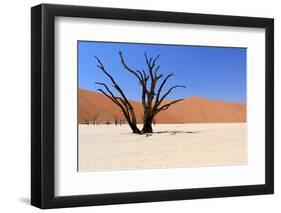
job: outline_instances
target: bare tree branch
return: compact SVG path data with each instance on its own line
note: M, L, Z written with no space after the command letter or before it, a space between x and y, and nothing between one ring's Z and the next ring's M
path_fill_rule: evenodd
M114 98L116 97L114 95L105 83L97 82L95 82L95 84L104 86L106 89L109 94L110 92L111 97Z
M155 63L160 56L160 54L155 58L154 59L151 66L153 69L155 65ZM158 69L159 69L159 68L158 67Z
M113 102L119 106L122 107L122 105L117 101L116 101L114 97L112 97L109 95L103 90L99 88L100 89L96 89L101 92L106 96Z
M129 102L127 98L122 90L118 85L113 78L105 69L102 63L98 58L98 57L95 56L95 57L97 60L99 64L100 65L97 65L100 69L102 71L108 76L114 85L114 87L120 94L126 102L128 102L129 107L132 108L133 108Z
M154 78L153 74L153 70L152 72L153 68L151 64L152 58L148 59L148 57L146 53L147 52L144 53L146 62L148 69L151 80L151 82L152 82Z
M136 71L140 76L143 81L144 79L144 77L141 71L137 70Z
M168 74L162 82L161 85L160 85L157 93L156 96L155 106L157 107L161 93L163 87L166 83L168 79L174 75L175 74L171 73L169 74Z
M181 85L175 85L177 86L172 86L162 97L159 102L161 103L172 91L173 89L178 88L187 88L185 86Z
M178 99L176 100L175 100L169 103L162 106L156 110L156 114L157 113L159 112L167 109L172 105L180 101L185 100L183 99Z
M121 62L126 69L135 76L137 77L140 82L144 81L143 80L142 75L139 71L135 71L128 67L128 66L125 62L121 51L119 51L119 55L121 60Z
M154 70L154 74L155 78L159 78L161 76L162 78L163 75L162 74L158 76L157 77L157 73L160 68L160 66L156 66L158 67Z
M133 123L136 123L136 118L134 110L131 104L128 100L124 93L117 83L115 81L112 76L108 73L102 63L99 59L99 58L95 56L98 62L98 65L97 65L100 69L101 71L105 73L114 85L113 86L120 94L123 99L120 99L125 106L128 106L125 108L129 108L126 110L129 111L130 119Z

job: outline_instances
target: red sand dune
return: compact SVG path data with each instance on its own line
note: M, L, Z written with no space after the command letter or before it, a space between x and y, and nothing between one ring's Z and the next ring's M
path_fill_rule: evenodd
M168 109L159 113L156 117L156 123L210 123L233 122L246 122L246 104L213 100L200 97L192 97L184 99L184 100L173 105ZM84 122L88 119L91 123L94 119L98 123L104 123L107 121L113 122L115 118L125 121L125 119L119 108L110 100L107 97L100 93L79 89L79 109L78 107L79 115L79 122ZM134 101L130 101L134 107L138 123L142 123L142 106L140 102Z

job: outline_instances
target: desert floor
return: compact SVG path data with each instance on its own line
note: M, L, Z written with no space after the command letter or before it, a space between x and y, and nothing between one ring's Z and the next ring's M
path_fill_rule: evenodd
M247 163L247 123L230 123L208 124L204 124L160 124L153 126L154 134L140 135L132 134L128 126L102 125L79 125L78 160L79 171L114 170L129 169L140 169L181 167L208 166L231 165L239 165Z

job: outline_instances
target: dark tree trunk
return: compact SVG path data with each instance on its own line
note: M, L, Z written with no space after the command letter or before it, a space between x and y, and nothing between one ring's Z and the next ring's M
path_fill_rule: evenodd
M133 133L138 134L142 134L142 133L138 128L136 124L130 122L129 125Z
M141 132L142 134L147 133L153 133L152 125L153 119L153 117L149 116L145 117L144 120L143 127Z
M143 126L143 128L141 132L142 134L149 133L153 133L153 131L151 123L145 123Z

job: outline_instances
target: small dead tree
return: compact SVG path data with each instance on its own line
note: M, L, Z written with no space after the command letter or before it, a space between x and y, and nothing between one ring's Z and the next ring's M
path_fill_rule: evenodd
M168 103L163 104L163 100L176 88L185 88L185 86L177 85L170 87L167 91L163 93L163 89L168 80L173 76L173 72L164 77L163 74L158 74L160 66L156 66L156 62L160 56L159 54L156 58L151 57L149 58L146 53L144 54L146 63L147 69L135 70L129 67L125 61L122 53L120 50L119 54L120 60L124 68L130 73L135 76L139 83L141 87L141 97L143 109L143 126L141 130L137 127L137 123L134 109L130 102L121 88L114 79L105 68L103 64L97 56L95 56L97 63L97 67L109 78L113 85L113 87L119 95L117 96L113 93L105 83L97 82L95 84L103 86L103 89L99 88L98 90L111 100L115 104L120 108L124 116L133 132L138 134L153 133L152 124L154 119L157 114L167 109L174 104L184 99L177 99L172 101ZM163 79L161 82L158 80ZM159 86L157 85L159 82Z
M98 117L99 119L100 112L98 112L93 116L92 120L94 126L95 125L97 124Z
M85 119L85 122L83 123L87 124L88 127L90 123L90 120L89 119Z
M117 116L114 116L114 121L116 127L118 124L118 120Z

